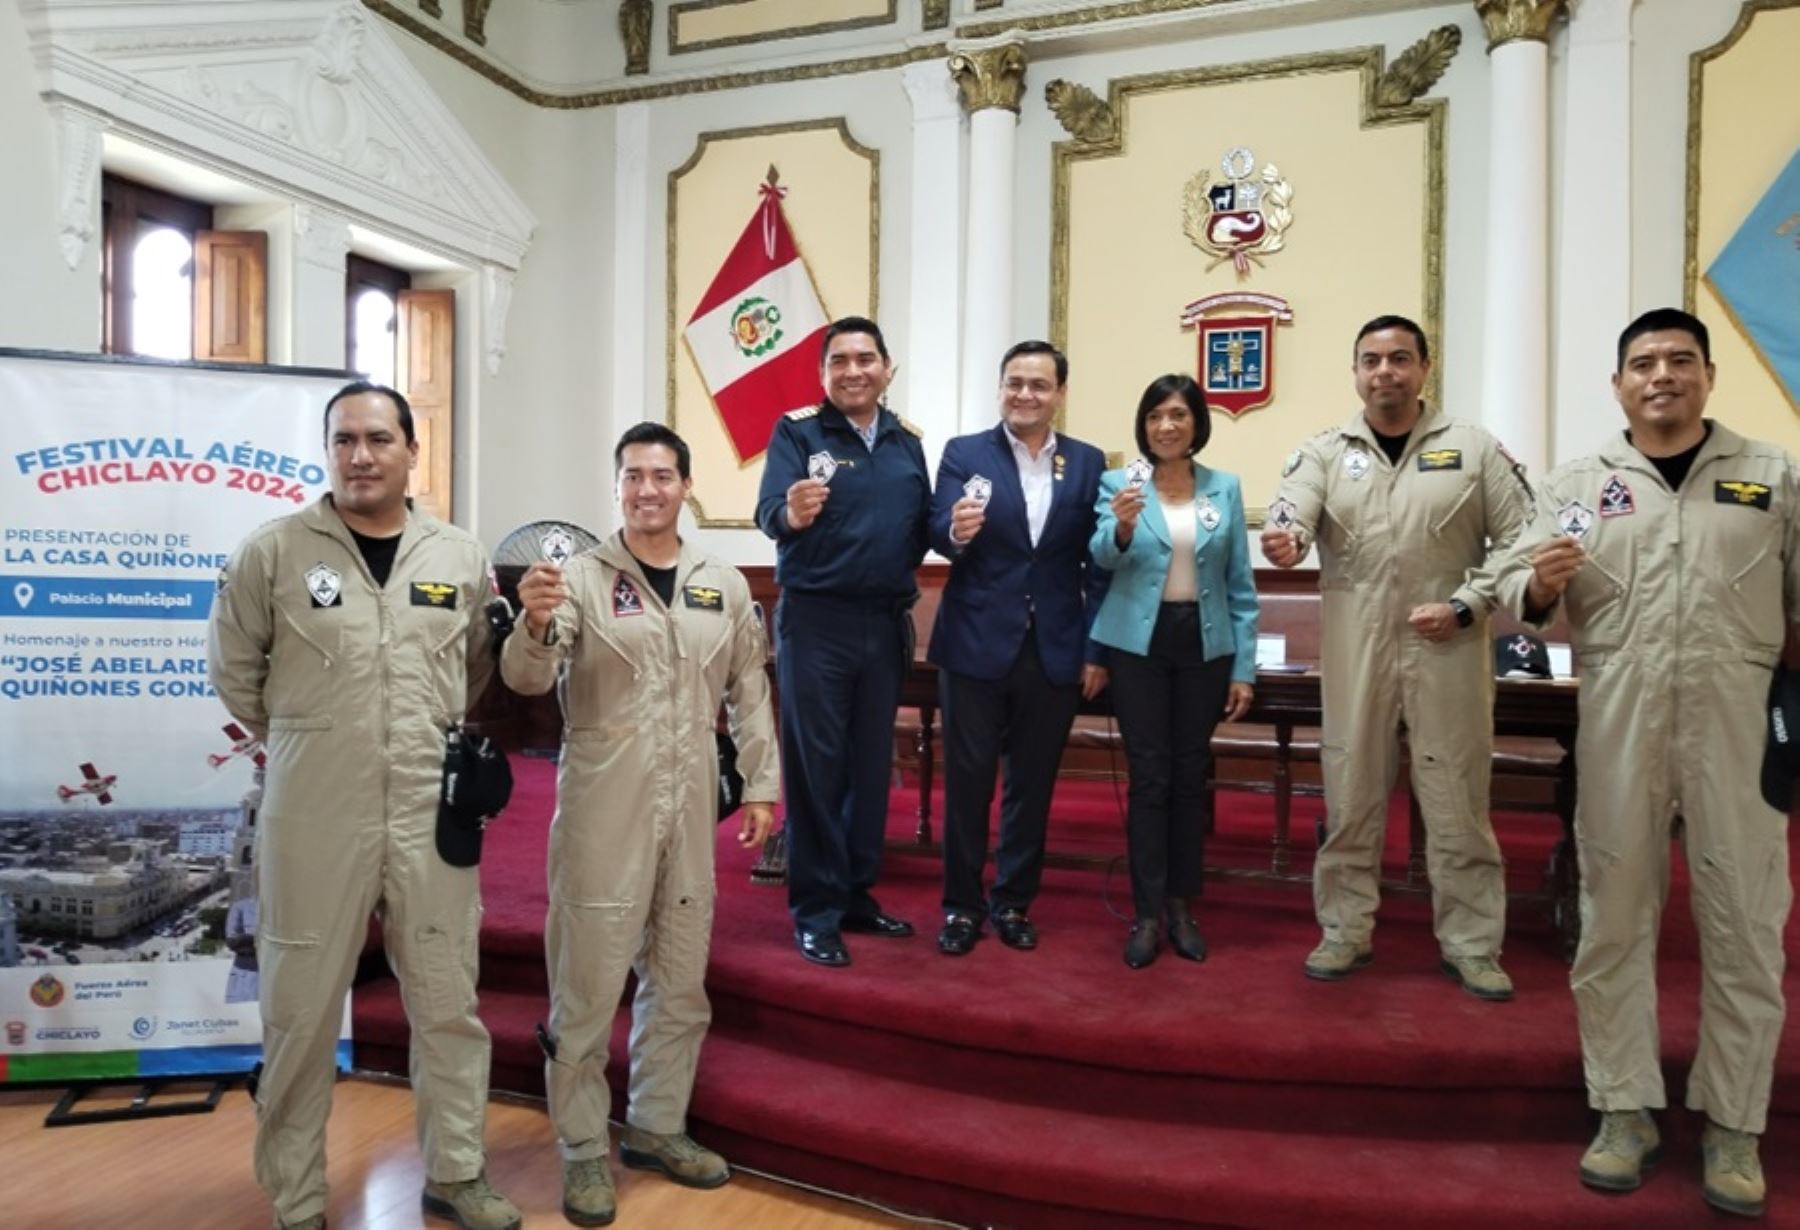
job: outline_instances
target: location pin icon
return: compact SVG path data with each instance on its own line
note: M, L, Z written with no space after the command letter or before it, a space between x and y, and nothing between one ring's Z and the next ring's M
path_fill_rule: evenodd
M22 581L14 585L13 594L21 610L28 607L33 599L35 591L30 583Z

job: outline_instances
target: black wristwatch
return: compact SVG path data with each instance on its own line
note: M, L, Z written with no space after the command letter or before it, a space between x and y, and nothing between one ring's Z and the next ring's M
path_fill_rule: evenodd
M1468 628L1474 623L1474 612L1465 602L1456 598L1450 598L1448 604L1454 613L1459 628Z

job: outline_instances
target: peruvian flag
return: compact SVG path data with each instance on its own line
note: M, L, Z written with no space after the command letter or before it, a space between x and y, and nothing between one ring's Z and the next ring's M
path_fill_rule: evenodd
M768 181L760 186L761 203L688 322L683 335L741 461L750 461L765 451L778 418L791 410L822 401L820 346L828 321L779 203L785 194L772 167Z

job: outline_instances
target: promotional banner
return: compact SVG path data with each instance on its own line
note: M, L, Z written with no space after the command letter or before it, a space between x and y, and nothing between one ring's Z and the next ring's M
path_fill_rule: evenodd
M230 720L206 678L206 622L218 577L236 544L259 523L298 510L329 489L322 444L322 407L345 378L337 374L110 361L0 352L0 748L0 1081L32 1081L231 1072L251 1068L259 1056L253 858L262 755L258 742Z

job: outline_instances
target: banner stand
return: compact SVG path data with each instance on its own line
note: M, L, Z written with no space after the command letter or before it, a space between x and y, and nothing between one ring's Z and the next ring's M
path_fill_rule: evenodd
M214 1112L226 1092L243 1078L242 1073L217 1076L170 1077L128 1082L100 1080L69 1086L45 1119L44 1126L50 1128L147 1119ZM74 1109L85 1097L109 1089L129 1087L136 1084L137 1093L128 1104L85 1110Z

